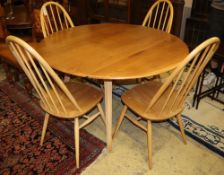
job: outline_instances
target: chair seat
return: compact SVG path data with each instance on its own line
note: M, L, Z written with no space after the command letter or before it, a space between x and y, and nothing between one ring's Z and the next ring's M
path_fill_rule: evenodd
M76 108L68 99L68 98L63 95L65 93L59 93L60 96L64 105L66 110L68 110L66 112L59 108L59 111L52 111L49 107L45 106L41 101L40 103L41 107L51 115L63 118L74 118L82 115L86 113L94 107L102 100L103 96L103 92L87 84L82 83L78 82L69 82L64 84L66 85L66 86L71 93L75 98L76 99L78 104L81 109L81 111ZM55 98L57 98L56 97L53 92L53 90L51 90L52 97ZM57 104L56 104L56 106L62 106Z
M165 111L161 113L157 112L160 111L168 95L171 88L169 88L163 93L161 97L150 110L146 112L146 110L150 102L162 85L162 83L157 81L150 81L146 83L138 85L135 87L125 92L122 96L122 100L131 110L144 118L148 120L154 121L158 121L167 119L172 117L179 113L183 108L184 107L176 108L173 110L168 111L170 112ZM170 106L172 103L171 101ZM174 95L176 94L175 92Z

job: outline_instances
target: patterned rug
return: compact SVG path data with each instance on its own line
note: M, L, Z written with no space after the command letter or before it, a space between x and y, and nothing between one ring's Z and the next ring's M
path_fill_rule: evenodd
M216 153L224 157L224 130L220 130L220 129L214 126L211 126L207 127L200 124L196 122L190 118L182 115L182 119L184 124L185 133L189 136L205 146ZM179 130L179 127L176 121L177 120L170 120L169 122L177 129Z
M78 170L75 165L75 153L74 146L73 125L71 121L64 121L52 117L49 121L48 130L46 134L43 146L39 146L40 139L44 114L37 104L34 99L32 99L25 93L23 89L18 86L13 86L2 80L0 83L0 139L0 174L57 174L63 175L80 174L82 170L83 170L97 158L105 146L105 143L95 137L84 130L80 130L80 167Z

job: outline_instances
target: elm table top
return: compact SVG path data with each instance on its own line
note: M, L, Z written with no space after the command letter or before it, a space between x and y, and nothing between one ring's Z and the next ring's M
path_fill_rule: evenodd
M188 47L182 40L175 36L158 30L142 27L144 26L125 24L96 24L92 25L85 25L76 27L63 31L57 32L33 46L47 61L53 68L68 74L84 77L109 80L118 79L132 79L150 76L170 70L177 66L188 54Z

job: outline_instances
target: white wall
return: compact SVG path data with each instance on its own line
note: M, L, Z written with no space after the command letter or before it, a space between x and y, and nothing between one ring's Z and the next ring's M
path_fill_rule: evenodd
M190 16L192 4L193 0L185 0L185 4L183 12L182 22L181 29L180 37L183 39L184 37L185 26L186 22L186 18L188 18Z

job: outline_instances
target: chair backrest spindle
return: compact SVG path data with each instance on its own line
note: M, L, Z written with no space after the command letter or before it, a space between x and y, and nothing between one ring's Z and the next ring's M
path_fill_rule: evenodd
M56 32L73 27L74 27L74 25L70 17L64 8L59 3L50 1L51 2L47 2L41 7L40 14L41 27L43 32L44 37L46 37Z
M165 96L162 98L166 98L162 101L164 101L160 107L160 111L159 114L161 115L164 113L173 113L175 109L179 109L183 107L185 99L192 87L195 83L197 79L209 61L217 49L219 45L220 41L217 37L214 37L207 40L194 49L184 60L182 63L175 68L171 74L156 93L152 100L150 102L145 111L146 113L151 110L156 103L160 100L161 96Z
M61 98L66 98L74 107L77 111L81 112L81 109L77 103L76 99L72 95L63 82L48 64L35 50L22 40L14 36L9 36L5 39L10 49L27 76L35 89L40 99L45 106L53 112L61 112L63 111L66 115L67 111L65 106L63 103L63 99Z
M147 13L142 24L142 26L150 27L164 31L168 33L170 33L172 25L173 17L173 7L171 2L169 1L171 0L157 0L151 7Z

